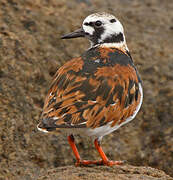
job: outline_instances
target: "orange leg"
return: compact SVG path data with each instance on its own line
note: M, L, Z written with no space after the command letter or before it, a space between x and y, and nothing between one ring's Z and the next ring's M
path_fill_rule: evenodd
M82 161L80 156L78 150L75 144L75 140L73 135L69 135L71 136L68 136L68 141L76 158L76 163L75 165L77 166L82 165L86 166L91 164L102 165L112 166L113 165L120 165L124 163L121 161L109 161L107 157L103 151L97 138L94 142L96 148L100 155L102 159L103 160L97 161L83 160Z
M98 151L100 156L101 156L102 160L102 164L109 166L116 165L122 165L123 163L123 161L112 161L108 160L107 156L105 154L102 149L98 140L99 139L95 139L94 143L97 150Z
M68 141L76 158L76 165L75 163L76 166L83 165L98 164L96 165L102 164L102 161L95 161L85 160L81 160L81 158L79 154L78 150L75 144L75 140L73 135L69 135L71 136L68 136Z

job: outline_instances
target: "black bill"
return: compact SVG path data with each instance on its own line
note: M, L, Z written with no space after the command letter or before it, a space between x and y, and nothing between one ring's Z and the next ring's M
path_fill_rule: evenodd
M84 37L85 35L85 33L82 28L79 29L71 33L65 35L60 38L62 39L68 39L73 38Z

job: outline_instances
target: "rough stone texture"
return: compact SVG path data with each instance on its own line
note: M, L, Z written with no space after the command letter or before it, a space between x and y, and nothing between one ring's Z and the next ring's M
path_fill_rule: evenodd
M106 153L111 159L122 160L127 160L130 164L144 166L150 166L164 170L168 174L173 175L173 93L173 51L172 47L173 41L173 0L130 0L132 1L124 0L75 0L71 1L65 0L1 0L0 3L0 179L6 178L7 179L32 179L43 171L60 166L74 164L74 159L65 136L46 135L38 131L36 128L47 89L57 68L70 58L78 56L88 47L88 43L85 39L64 40L60 40L60 36L63 34L79 28L84 18L91 13L98 11L106 11L114 14L120 19L124 26L128 45L129 48L143 80L144 90L144 102L141 111L133 121L110 135L103 138L102 146ZM77 137L77 142L81 156L90 159L99 158L90 140L84 141L84 139Z
M157 170L153 168L147 167L136 167L128 165L124 165L126 166L102 167L86 167L88 168L77 167L77 168L73 166L59 167L58 168L49 170L45 173L42 173L45 175L40 175L37 180L55 180L59 179L64 180L111 180L173 180L170 176L167 175L162 171Z

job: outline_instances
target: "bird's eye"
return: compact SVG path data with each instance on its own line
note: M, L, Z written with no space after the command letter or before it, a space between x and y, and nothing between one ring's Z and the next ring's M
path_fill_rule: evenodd
M100 27L102 24L102 22L98 20L98 21L95 22L95 26L98 27Z

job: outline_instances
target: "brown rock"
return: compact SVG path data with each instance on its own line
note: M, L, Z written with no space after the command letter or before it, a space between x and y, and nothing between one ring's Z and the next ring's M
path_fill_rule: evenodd
M101 180L173 180L170 176L166 175L163 171L160 171L153 168L147 167L138 167L127 165L123 165L125 166L107 167L97 167L99 166L93 167L73 167L75 166L57 167L59 168L49 170L38 178L37 180L70 180Z
M60 36L78 28L81 24L83 19L91 13L99 11L106 11L114 14L120 19L124 26L128 45L135 63L137 66L143 80L144 90L144 101L141 111L133 121L110 135L103 138L102 147L110 159L119 160L127 160L129 164L144 166L150 166L164 170L168 174L173 175L173 123L172 119L173 115L173 95L172 91L173 71L173 67L172 58L173 50L172 46L173 42L172 34L173 0L158 1L148 0L133 0L129 1L125 0L108 1L102 0L44 0L40 1L22 0L0 0L0 178L13 179L32 179L32 175L38 175L43 171L61 166L73 164L73 157L66 138L63 134L57 137L46 135L38 131L36 127L42 107L45 96L53 75L58 67L64 63L69 59L80 55L84 50L88 48L88 43L85 39L65 40L60 40ZM85 141L79 137L76 140L81 156L87 159L92 159L99 157L93 146L91 141Z

